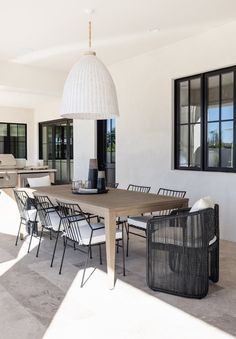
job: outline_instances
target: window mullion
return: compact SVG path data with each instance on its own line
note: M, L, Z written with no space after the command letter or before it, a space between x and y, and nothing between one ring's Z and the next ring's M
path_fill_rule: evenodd
M223 167L222 166L221 153L222 142L221 141L221 115L222 99L222 73L220 73L219 76L219 168Z
M191 96L191 88L190 90L191 83L189 79L188 81L188 167L190 167L190 125L191 127L190 122L190 112Z

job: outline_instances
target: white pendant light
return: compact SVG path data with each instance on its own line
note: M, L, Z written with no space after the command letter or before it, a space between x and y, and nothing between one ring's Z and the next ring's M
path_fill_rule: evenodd
M119 116L118 104L115 86L111 76L105 65L96 57L96 53L91 50L91 20L89 20L89 51L84 54L80 59L78 63L73 66L68 76L64 85L61 110L61 116L63 117L75 119L89 119L94 120L115 118Z

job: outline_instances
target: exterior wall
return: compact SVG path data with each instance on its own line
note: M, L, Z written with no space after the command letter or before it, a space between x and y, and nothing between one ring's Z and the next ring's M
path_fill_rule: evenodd
M15 123L13 122L22 123L26 123L27 125L27 157L28 155L27 163L31 165L34 161L34 154L35 144L33 140L34 140L34 111L31 109L18 108L8 107L1 107L0 105L0 122L8 122Z
M125 61L110 67L117 87L120 110L120 117L117 121L117 153L116 165L117 169L117 180L123 188L130 183L148 185L152 186L152 191L156 192L160 186L181 189L185 189L190 200L190 205L198 198L209 195L220 205L221 238L236 242L236 232L234 211L236 199L235 187L236 179L236 173L220 173L173 170L173 79L229 66L236 64L236 49L234 41L236 30L236 24L232 23L215 29L203 34Z

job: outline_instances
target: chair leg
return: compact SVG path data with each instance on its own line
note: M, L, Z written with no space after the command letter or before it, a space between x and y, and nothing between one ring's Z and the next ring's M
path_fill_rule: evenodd
M100 261L100 265L102 265L102 255L101 248L101 244L99 244L99 251Z
M118 255L119 251L119 241L117 241L116 248L116 252ZM119 226L118 224L118 228L119 230Z
M124 241L124 227L122 223L122 248L123 264L123 276L127 275L126 274L125 269L125 248L124 244L125 246Z
M61 262L59 273L60 275L61 273L64 260L65 253L67 244L67 239L65 236L64 248L62 257Z
M36 257L38 257L39 253L39 251L41 243L42 236L43 236L44 227L42 224L42 228L39 240L39 242L37 250Z
M52 231L50 227L50 240L52 240Z
M90 247L89 250L88 250L85 262L83 273L81 283L81 289L83 287L84 283L84 279L87 266L88 260L90 253Z
M127 237L127 245L126 243L127 246L126 251L126 255L128 258L129 252L129 224L127 224L125 225Z
M89 249L90 259L92 259L92 246L89 246Z
M58 230L55 243L54 246L53 254L52 257L50 267L53 267L53 264L56 250L58 241L59 233L60 233L59 230ZM65 241L64 244L65 246ZM64 237L63 238L64 240Z
M22 218L21 218L18 230L17 237L16 236L15 246L17 246L20 233L22 222Z
M29 244L28 249L28 253L29 253L31 245L33 234L34 230L34 222L32 223L31 221L30 224L30 229L31 231Z
M219 278L219 244L217 244L217 246L210 251L210 277L209 277L214 283L218 282Z

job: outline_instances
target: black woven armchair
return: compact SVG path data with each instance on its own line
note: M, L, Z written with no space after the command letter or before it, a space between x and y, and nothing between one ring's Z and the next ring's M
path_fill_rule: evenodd
M177 212L173 215L153 218L148 222L147 233L147 282L149 287L154 290L192 298L203 298L208 294L209 279L216 283L219 278L219 208L216 204L214 209L210 208L191 213L185 210Z

